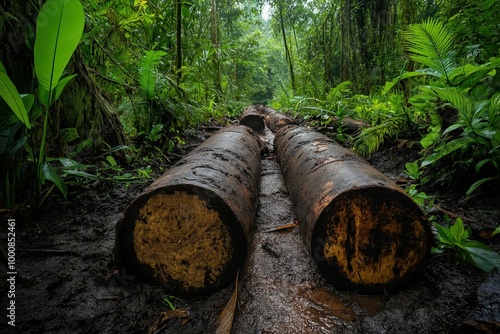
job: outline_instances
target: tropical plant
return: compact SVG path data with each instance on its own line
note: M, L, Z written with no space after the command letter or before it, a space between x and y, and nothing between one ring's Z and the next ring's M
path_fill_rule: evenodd
M0 182L0 207L12 211L15 205L17 189L23 184L23 177L26 173L22 172L23 167L21 151L27 141L27 138L19 135L21 131L23 124L18 121L0 130L0 157L2 162L0 165L0 173L1 177Z
M443 24L436 20L430 19L420 24L410 25L406 34L408 51L412 60L424 66L421 70L406 72L391 82L386 83L385 92L389 91L401 80L421 76L434 79L428 85L419 85L420 93L409 99L414 112L423 108L429 112L428 117L431 121L427 135L422 138L421 143L426 150L426 155L420 167L436 166L439 161L446 157L451 158L455 170L474 170L478 173L485 171L485 175L470 186L467 195L471 194L484 183L499 179L500 171L500 110L499 106L500 98L497 82L499 77L496 72L500 65L500 59L494 57L484 64L465 64L458 67L456 53L453 49L453 37ZM421 101L432 101L433 109L428 109L428 104ZM440 114L439 110L447 110Z
M434 222L434 226L436 227L438 240L437 247L433 252L438 252L446 248L454 250L459 258L464 261L471 264L484 271L489 272L495 269L500 269L500 255L490 247L478 241L470 240L471 234L470 228L465 229L461 218L457 217L456 221L451 227L447 227Z
M46 144L49 127L49 111L52 104L59 96L66 85L74 76L61 78L66 67L79 42L83 32L84 22L84 15L83 8L79 0L67 0L63 2L56 0L49 0L42 7L38 16L36 28L36 36L34 50L34 63L36 76L39 83L38 94L40 102L44 107L43 131L37 157L34 145L32 149L32 156L34 160L36 181L34 196L34 207L36 211L50 191L42 198L42 187L46 180L52 181L66 197L67 190L61 178L46 160Z
M65 69L82 36L84 23L84 17L83 8L79 0L67 0L63 2L56 0L48 0L39 12L36 28L36 37L34 47L34 63L36 75L39 84L38 91L38 100L43 110L43 122L40 142L37 146L34 132L29 130L32 128L29 113L34 103L34 97L30 95L20 95L12 82L7 75L4 66L0 65L0 95L29 132L29 146L28 154L31 158L35 166L35 176L34 195L32 208L36 212L55 185L66 196L67 190L60 176L47 160L46 154L47 138L49 130L49 110L54 101L58 99L64 88L74 75L67 76L61 79ZM15 157L26 140L22 138L16 141L13 136L20 130L17 125L4 128L2 152L6 160L3 167L4 171L9 168L8 164ZM8 172L3 180L3 199L6 204L13 205L14 179L9 179ZM42 188L46 180L52 181L53 185L42 197ZM34 112L33 122L40 116ZM35 109L41 110L38 104Z
M7 74L5 68L0 61L0 96L4 101L7 106L2 106L4 110L10 108L14 114L6 113L0 114L0 153L1 161L0 170L1 180L0 199L1 207L11 210L15 206L16 190L20 185L22 177L21 168L21 150L27 142L27 138L21 134L23 125L30 130L31 126L28 113L32 106L34 99L33 95L20 95L17 89Z

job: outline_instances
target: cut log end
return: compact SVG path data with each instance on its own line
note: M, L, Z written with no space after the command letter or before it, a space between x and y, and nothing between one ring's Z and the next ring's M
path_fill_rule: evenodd
M184 290L204 288L206 284L214 285L232 258L232 246L229 232L216 211L207 207L206 203L195 195L178 192L172 194L157 194L149 198L139 212L139 216L135 224L134 233L134 244L138 261L142 264L154 269L154 274L156 279L165 283L179 282Z
M186 296L212 292L229 283L233 280L246 255L246 242L243 230L235 223L236 219L228 207L224 208L221 200L213 196L204 197L208 191L197 192L176 190L168 192L158 192L130 207L127 212L128 219L123 220L119 231L122 242L120 253L131 272L136 273L147 280L163 284L176 293ZM129 246L131 241L133 247Z
M257 132L263 132L265 128L265 124L263 118L258 114L247 114L240 120L239 124L242 125L246 126Z
M322 274L337 287L363 293L381 293L386 289L393 288L405 282L415 273L430 250L431 232L424 215L407 196L391 189L373 187L350 191L336 197L324 210L317 221L312 236L311 251L318 263L318 267Z

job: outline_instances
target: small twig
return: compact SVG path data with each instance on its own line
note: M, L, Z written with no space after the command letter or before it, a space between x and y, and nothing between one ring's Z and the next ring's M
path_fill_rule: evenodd
M297 222L293 222L293 223L286 224L271 228L267 230L263 231L263 233L267 233L272 232L283 230L293 228L297 226Z
M461 216L461 215L454 213L440 207L441 206L435 205L433 207L446 214L454 218L461 217L461 219L467 221L481 225L486 226L488 226L485 224L469 218Z

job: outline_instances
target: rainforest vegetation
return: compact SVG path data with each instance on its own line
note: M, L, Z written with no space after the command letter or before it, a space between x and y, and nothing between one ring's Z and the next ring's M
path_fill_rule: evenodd
M133 181L148 176L148 170L139 169L135 175L117 173L120 168L145 155L173 151L197 125L238 115L245 105L261 103L324 126L347 117L364 121L368 126L358 133L348 135L340 125L333 136L366 157L386 143L404 139L423 148L423 158L408 168L425 183L427 174L444 184L464 175L470 180L464 190L470 195L484 184L498 184L500 167L500 54L500 3L494 0L446 1L333 0L329 1L223 1L219 0L175 1L120 0L62 1L42 1L3 1L0 11L2 113L0 121L1 210L14 210L21 205L37 215L45 199L56 187L65 197L71 184L96 179Z
M404 152L409 154L391 177L418 204L432 225L433 254L418 283L399 294L384 295L385 310L335 314L337 293L318 280L298 245L300 240L289 202L265 201L288 192L285 188L272 193L273 185L262 185L260 209L274 211L279 218L256 214L264 222L253 246L255 265L264 268L262 277L254 277L258 271L242 274L244 311L237 324L240 332L279 332L266 329L287 325L279 311L288 306L287 319L314 325L328 318L334 328L356 333L393 332L426 332L455 333L456 326L490 325L497 330L498 320L473 318L477 298L480 305L498 305L498 284L500 263L498 210L500 179L500 1L492 0L11 0L1 0L0 13L0 232L15 233L10 218L18 224L18 240L23 246L19 283L18 295L26 312L24 328L27 332L51 331L72 332L162 332L170 318L164 314L153 324L163 306L177 313L171 317L185 319L189 306L191 323L184 332L202 332L227 301L229 289L191 304L150 285L130 287L127 274L110 262L115 224L132 197L216 131L237 121L247 106L279 111L296 122L321 132L371 162L374 156L393 167ZM287 234L273 235L267 228L283 217ZM266 157L267 177L280 174L273 157ZM347 293L339 298L339 304L355 305L354 297ZM480 296L483 282L489 281L497 289ZM265 318L259 305L267 306L275 312ZM256 262L263 253L276 262ZM474 220L453 212L470 210ZM456 256L471 266L456 267ZM4 249L0 247L2 262L8 264ZM232 300L234 316L238 281ZM277 245L285 245L293 251L281 251ZM449 211L438 204L451 202ZM324 312L324 318L308 309ZM284 207L289 213L279 216ZM451 252L454 261L446 262ZM271 292L279 299L268 298Z

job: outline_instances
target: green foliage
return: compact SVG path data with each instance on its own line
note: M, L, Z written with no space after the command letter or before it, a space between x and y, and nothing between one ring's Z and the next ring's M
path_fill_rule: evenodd
M405 33L407 42L406 49L410 52L410 56L413 61L428 67L428 68L422 71L425 74L434 76L441 79L445 79L450 84L449 74L456 68L455 57L455 53L452 49L453 43L453 35L445 28L444 24L437 20L430 19L422 23L410 25Z
M408 187L405 190L410 197L423 209L427 210L433 207L434 203L434 197L426 194L425 192L417 190L418 186L417 184L413 184Z
M401 95L394 94L388 97L374 98L364 98L363 100L357 99L358 105L354 108L357 118L366 120L372 126L362 130L360 134L353 139L353 149L361 155L368 156L379 149L382 144L392 141L401 137L411 137L418 128L417 119L409 115L401 99Z
M38 95L40 104L45 107L45 112L40 143L36 145L34 130L32 129L29 112L35 106L32 118L35 122L38 117L40 106L35 104L33 95L19 95L16 88L6 74L4 66L0 66L0 94L14 113L23 123L28 131L30 140L22 136L15 138L20 131L19 123L9 126L12 122L7 118L1 118L3 123L1 153L6 160L2 167L6 175L2 180L2 205L9 208L14 206L16 187L20 187L20 163L21 149L27 142L31 145L26 151L34 164L35 175L34 196L32 204L32 208L35 213L56 186L66 198L67 192L66 185L57 171L46 158L46 143L49 130L49 109L53 101L57 100L65 86L74 76L69 76L61 80L61 76L80 40L83 31L84 21L83 7L78 0L67 0L62 2L57 0L48 0L41 9L37 21L37 31L34 49L34 62L36 75L39 83ZM52 186L42 195L42 187L47 180L52 182Z
M28 129L32 127L29 120L28 111L22 99L15 86L10 79L7 74L5 68L0 61L0 97L3 98L10 108L19 119Z
M33 208L36 212L50 193L52 188L42 197L42 187L46 180L52 181L66 198L67 190L62 179L46 160L46 141L49 125L49 109L53 101L58 98L65 86L72 77L68 77L62 80L60 78L77 46L83 33L84 21L84 15L83 8L79 0L68 0L63 2L56 0L49 0L42 6L37 20L34 53L34 62L36 74L39 84L41 103L45 108L45 114L38 158L36 160L35 147L32 147L32 154L36 166L35 171L36 179Z
M145 52L145 55L140 64L140 85L143 97L148 101L157 95L155 95L156 80L156 76L154 73L155 68L159 63L161 58L168 54L163 51L153 51L149 50Z
M424 172L422 171L421 171L417 162L412 162L410 163L406 163L405 166L405 171L404 171L410 178L414 180L418 180L422 174Z
M353 144L353 149L359 154L363 156L368 156L379 149L381 145L394 135L398 131L399 127L398 122L387 120L382 123L365 129L354 139Z
M500 66L499 58L492 57L489 62L482 64L465 63L461 66L457 65L452 35L444 25L435 19L430 19L422 23L411 25L405 35L407 39L406 45L412 60L426 67L420 71L406 72L385 86L385 92L394 88L397 82L423 75L432 79L428 84L419 86L420 91L409 99L414 119L419 112L427 116L429 124L427 133L420 142L424 148L425 156L420 167L438 166L441 161L452 163L455 172L474 170L478 173L486 171L485 175L474 183L467 192L469 196L482 185L488 182L499 180L500 168L500 115L497 71ZM452 176L453 171L447 175Z
M35 61L35 69L38 81L42 87L49 91L55 89L59 82L60 78L77 46L82 35L84 24L84 15L83 8L79 0L48 0L41 9L38 16L36 28L36 35L34 51Z
M2 208L11 209L14 207L18 188L22 183L23 175L22 171L21 150L27 142L27 137L18 137L23 124L20 122L16 122L0 130L0 182L1 186L0 193L0 204Z
M455 250L460 259L475 266L480 269L486 272L489 272L495 269L500 269L500 255L490 247L480 242L468 239L471 237L471 232L470 228L465 229L462 220L459 216L451 227L447 227L434 222L437 231L438 245L437 250L448 248Z

